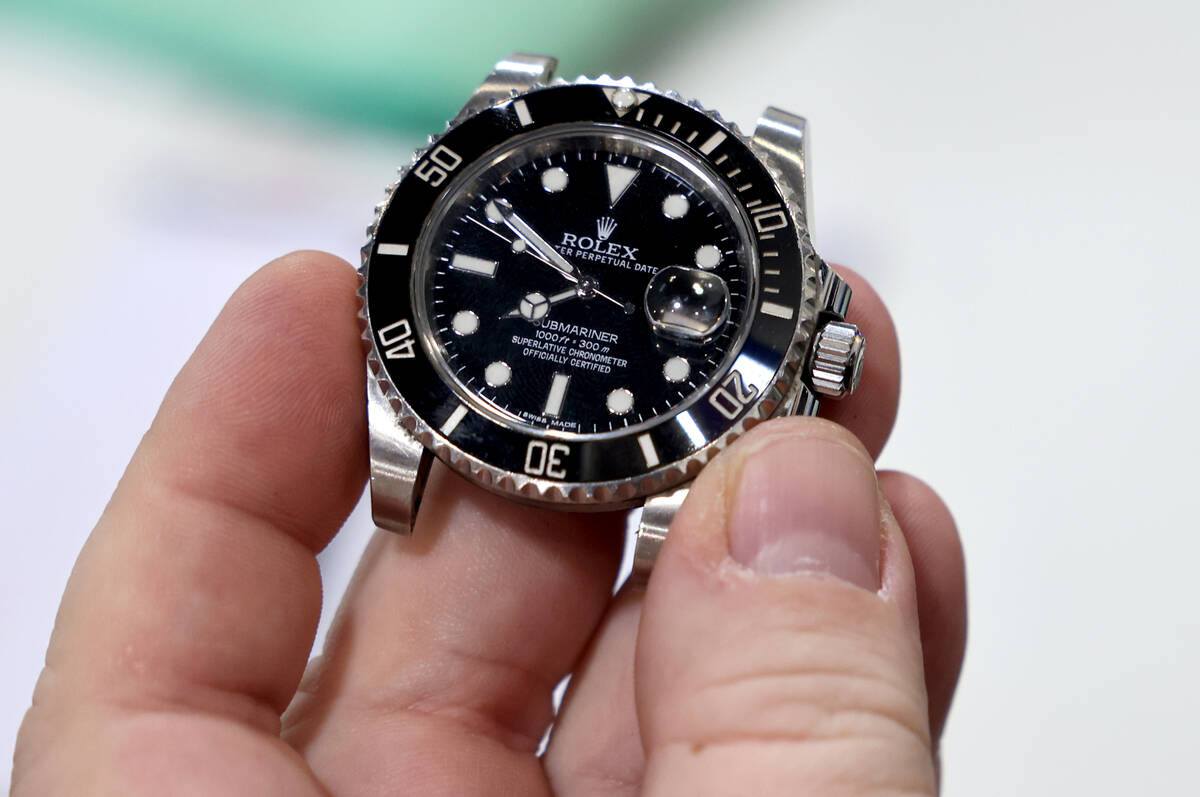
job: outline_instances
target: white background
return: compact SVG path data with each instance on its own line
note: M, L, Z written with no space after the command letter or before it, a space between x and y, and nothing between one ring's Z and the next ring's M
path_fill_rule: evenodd
M960 2L843 0L746 6L711 18L659 53L644 78L698 97L749 128L766 101L807 114L815 130L816 242L824 255L867 273L888 300L900 331L906 377L899 422L882 464L912 471L936 485L956 513L967 552L972 624L963 681L944 742L945 792L950 795L1193 794L1200 643L1193 575L1200 557L1193 496L1200 396L1193 306L1200 289L1196 186L1200 181L1200 62L1195 43L1200 11L1186 2ZM172 377L232 289L258 265L286 250L317 246L353 259L380 188L416 141L348 132L247 108L152 70L9 26L0 29L0 269L0 503L5 525L0 586L0 751L9 751L41 662L56 606L72 562ZM337 595L369 529L361 510L324 558L328 591Z

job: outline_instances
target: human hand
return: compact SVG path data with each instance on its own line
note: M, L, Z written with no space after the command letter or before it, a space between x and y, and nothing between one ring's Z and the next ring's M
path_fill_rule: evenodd
M875 474L870 462L892 429L900 371L894 331L879 298L853 272L854 318L872 344L861 388L851 400L829 406L828 421L800 418L766 422L705 468L671 529L646 592L609 597L624 540L621 515L562 514L528 508L483 491L436 464L412 538L376 533L350 586L322 655L304 671L319 616L321 588L316 558L361 495L367 464L362 351L352 270L331 255L292 254L262 269L237 291L177 378L73 570L15 756L13 794L432 795L833 794L934 793L937 744L956 682L965 640L964 585L960 547L950 514L928 488L902 473ZM562 676L575 672L546 754L535 753L552 715L551 692Z

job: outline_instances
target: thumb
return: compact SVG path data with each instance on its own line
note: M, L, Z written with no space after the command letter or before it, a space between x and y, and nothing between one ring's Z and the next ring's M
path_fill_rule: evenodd
M645 794L727 795L937 793L912 568L905 542L878 488L872 460L854 436L832 423L810 418L789 418L764 424L739 441L702 472L672 525L648 586L636 653L636 697L646 759Z

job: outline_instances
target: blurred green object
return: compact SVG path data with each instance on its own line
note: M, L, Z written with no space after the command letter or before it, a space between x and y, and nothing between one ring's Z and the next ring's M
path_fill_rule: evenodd
M559 55L563 76L609 72L624 74L644 64L663 43L724 0L601 0L551 3L534 0L406 2L379 0L344 0L340 2L257 0L0 0L0 9L113 44L124 51L176 66L253 100L294 107L351 122L407 130L431 130L453 115L496 60L516 51Z

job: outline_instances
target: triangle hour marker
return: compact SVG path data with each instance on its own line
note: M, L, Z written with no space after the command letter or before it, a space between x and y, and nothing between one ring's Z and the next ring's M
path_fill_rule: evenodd
M610 206L615 205L638 174L638 170L627 166L606 165L606 169L610 196Z
M629 78L625 78L620 82L628 84L626 85L603 87L604 92L618 116L623 117L631 110L641 104L649 96L643 92L632 90L633 83Z

